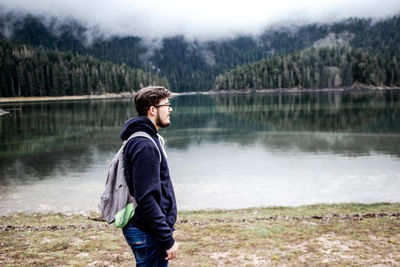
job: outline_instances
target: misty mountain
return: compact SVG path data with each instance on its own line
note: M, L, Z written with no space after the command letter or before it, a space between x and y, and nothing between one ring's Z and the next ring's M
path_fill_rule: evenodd
M280 55L287 54L313 47L330 46L336 45L357 48L374 53L378 53L387 59L400 57L400 16L376 22L369 19L354 18L328 25L285 26L266 29L264 33L258 36L239 36L234 38L203 42L195 40L188 40L183 36L179 36L157 40L144 40L134 36L105 38L101 34L86 28L77 22L72 20L67 21L31 16L18 17L9 13L0 15L0 26L2 38L10 39L25 44L64 51L70 51L75 54L88 55L118 64L125 64L134 68L139 68L167 78L172 90L177 92L188 91L203 91L211 89L217 76L241 65Z

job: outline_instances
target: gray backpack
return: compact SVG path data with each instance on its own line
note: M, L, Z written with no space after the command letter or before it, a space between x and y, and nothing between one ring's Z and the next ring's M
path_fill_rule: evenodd
M124 165L124 148L128 141L136 137L145 137L151 140L156 147L159 153L161 162L162 157L159 149L157 145L150 135L142 131L138 131L131 135L128 139L124 141L121 147L115 155L109 167L105 186L105 190L100 199L100 208L103 218L109 223L114 223L115 227L121 228L125 226L134 215L134 211L137 206L137 204L134 197L130 195L126 180L126 175Z

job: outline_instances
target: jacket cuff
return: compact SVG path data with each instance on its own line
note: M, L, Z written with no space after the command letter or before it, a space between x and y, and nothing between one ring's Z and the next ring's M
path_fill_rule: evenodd
M173 237L171 237L171 238L167 243L163 243L161 246L161 248L165 251L169 249L174 245L175 241Z

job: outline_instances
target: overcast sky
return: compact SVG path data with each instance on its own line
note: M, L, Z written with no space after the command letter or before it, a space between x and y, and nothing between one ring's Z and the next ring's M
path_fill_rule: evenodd
M351 17L370 17L377 19L400 14L400 0L321 0L317 1L309 0L280 0L272 1L250 0L192 0L63 0L1 0L0 5L4 11L17 11L23 14L30 13L35 15L54 16L62 19L69 18L74 18L91 28L97 28L106 35L134 35L147 38L155 38L173 36L179 34L184 35L188 38L205 39L214 39L222 37L230 37L240 34L258 34L268 27L277 24L301 24L313 22L319 22L323 23L335 21Z

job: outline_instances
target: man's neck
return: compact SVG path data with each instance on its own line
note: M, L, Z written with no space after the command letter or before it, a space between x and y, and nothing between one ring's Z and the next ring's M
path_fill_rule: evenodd
M158 131L160 127L160 126L157 125L155 117L151 116L147 116L148 119L152 122L155 127L157 131L158 133Z

